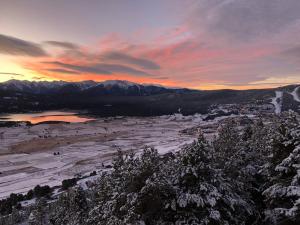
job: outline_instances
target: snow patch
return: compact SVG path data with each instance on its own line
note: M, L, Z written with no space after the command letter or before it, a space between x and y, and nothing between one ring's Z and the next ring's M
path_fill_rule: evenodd
M271 104L273 104L275 108L275 114L280 114L281 112L282 106L282 102L283 92L281 91L275 91L276 97L272 98L271 100Z
M293 91L294 92L289 93L292 95L294 100L298 102L300 102L300 98L298 94L298 89L299 91L300 86L296 87Z

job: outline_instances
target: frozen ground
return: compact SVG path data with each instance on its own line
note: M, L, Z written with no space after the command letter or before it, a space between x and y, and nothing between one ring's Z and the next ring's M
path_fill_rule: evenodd
M192 142L195 137L179 133L180 130L194 125L199 119L199 117L180 118L180 117L169 116L167 117L145 118L108 118L84 123L62 124L43 124L30 127L25 126L6 128L0 128L0 198L8 195L13 192L18 193L26 192L38 184L43 185L47 184L52 186L59 185L63 179L74 177L74 175L96 170L101 168L103 163L108 162L119 147L124 151L135 151L140 150L146 145L155 147L162 153L176 150L185 144ZM59 156L53 154L59 152Z
M204 122L201 115L188 116L176 115L169 116L138 118L134 117L106 118L96 120L83 123L63 124L43 124L30 127L25 126L5 128L0 128L0 199L5 197L12 193L25 193L30 189L37 185L48 185L53 186L60 185L62 180L92 171L101 169L103 165L109 162L119 147L123 151L138 151L142 150L144 146L154 146L161 154L171 151L177 151L185 145L192 142L196 137L196 133L189 133L179 132L185 129L202 125L204 129L208 130L207 135L212 135L220 118L209 122Z

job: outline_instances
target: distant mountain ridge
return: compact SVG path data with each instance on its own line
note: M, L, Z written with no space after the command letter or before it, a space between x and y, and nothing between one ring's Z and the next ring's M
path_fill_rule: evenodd
M146 95L159 94L169 92L183 91L187 91L190 89L182 88L168 88L160 85L150 84L140 84L123 80L109 80L101 82L96 82L91 80L79 82L53 81L52 82L46 81L9 80L0 84L0 90L5 91L11 91L28 93L39 94L50 94L69 91L72 92L83 92L86 94L89 92L100 95L110 94L115 95Z
M37 82L11 80L6 82L0 83L0 113L65 109L86 110L102 116L114 116L118 115L137 116L152 116L176 113L179 111L186 115L197 113L206 113L217 105L234 104L236 109L231 109L228 111L241 111L249 113L272 111L276 113L280 113L291 109L300 112L300 85L290 85L276 88L249 90L212 90L208 91L202 90L195 90L183 88L170 88L152 84L140 84L127 81L117 80L110 80L102 82L89 81L75 82L56 81L52 82L43 81Z

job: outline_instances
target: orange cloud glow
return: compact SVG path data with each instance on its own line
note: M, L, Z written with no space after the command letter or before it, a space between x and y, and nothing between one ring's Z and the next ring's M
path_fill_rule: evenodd
M200 89L210 89L223 88L246 89L254 87L271 87L279 84L264 83L267 73L272 72L272 63L268 62L272 56L278 54L279 50L275 47L266 43L255 43L244 46L235 47L231 46L224 47L216 46L203 42L189 33L187 27L184 26L173 29L146 42L138 41L135 38L145 35L145 31L137 32L134 38L123 38L115 32L105 36L95 43L88 46L83 46L73 49L50 49L51 54L37 58L20 58L17 63L23 68L31 72L30 79L43 80L57 80L74 81L93 80L97 81L110 80L128 80L134 82L159 84L168 86L185 87Z

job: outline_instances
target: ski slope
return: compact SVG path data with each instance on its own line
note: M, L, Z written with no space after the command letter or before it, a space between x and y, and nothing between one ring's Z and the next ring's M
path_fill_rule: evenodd
M275 91L275 95L276 95L275 97L271 99L271 104L273 104L275 108L275 114L280 114L281 112L282 106L282 102L283 92L281 91Z
M298 89L299 91L300 86L296 87L293 91L294 92L289 93L292 95L294 100L298 102L300 102L300 98L298 94Z

